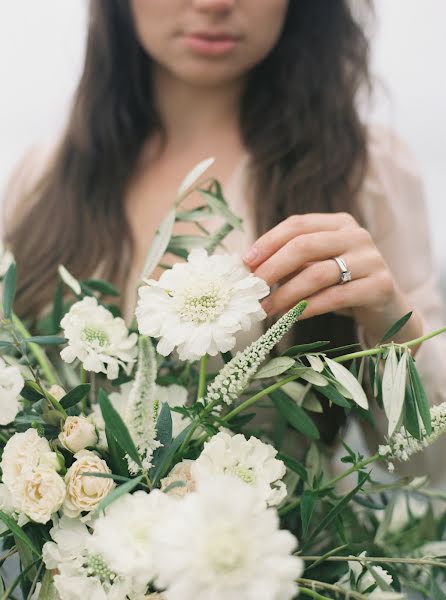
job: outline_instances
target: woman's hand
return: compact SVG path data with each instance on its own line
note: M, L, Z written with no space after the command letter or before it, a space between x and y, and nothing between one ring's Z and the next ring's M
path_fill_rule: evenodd
M260 237L245 256L244 261L256 275L264 279L270 286L279 285L262 304L269 316L284 312L301 299L308 299L308 306L302 318L307 318L324 313L351 309L358 324L364 328L366 340L371 345L377 343L387 329L397 320L412 309L403 293L399 289L385 261L368 231L361 227L349 213L324 214L311 213L302 215L293 215ZM420 316L414 314L395 340L401 343L422 335L422 326ZM341 271L333 257L342 257L352 275L352 281L339 286Z

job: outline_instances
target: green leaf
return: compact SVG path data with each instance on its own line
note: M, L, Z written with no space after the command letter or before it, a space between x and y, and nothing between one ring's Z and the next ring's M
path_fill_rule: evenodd
M446 595L441 589L434 576L433 574L431 577L431 584L430 588L431 600L446 600Z
M192 210L181 212L176 212L176 221L198 222L202 220L209 219L210 215L209 207L205 206L202 206Z
M220 216L224 218L226 222L230 224L233 228L241 231L243 230L242 223L241 219L234 214L230 209L225 201L219 198L210 192L203 189L199 189L199 191L204 198L206 198L209 207L212 212L213 213Z
M14 300L16 289L16 266L14 262L12 262L9 267L4 278L3 287L3 305L4 317L7 319L11 319L12 313L12 308Z
M116 441L109 431L106 430L105 434L106 436L109 456L108 463L113 472L115 472L124 477L128 479L129 474L127 461L125 458L125 453Z
M82 476L94 477L101 478L112 479L115 481L124 483L125 482L133 480L132 478L113 474L114 473L108 473L88 472L84 472L83 471Z
M293 346L282 353L282 356L294 356L299 354L303 354L317 350L330 344L330 341L319 341L317 342L309 343L305 344L301 344Z
M151 470L150 474L153 486L157 486L163 474L167 471L176 452L180 447L189 434L194 424L192 423L182 431L172 442L169 447L166 451L161 460L159 464L156 468Z
M54 332L58 332L60 329L60 321L62 320L64 312L63 294L64 288L64 283L59 280L55 291L53 303L53 308L51 316L52 321L52 325Z
M277 376L283 373L289 369L294 366L295 362L292 358L283 356L274 358L260 368L254 376L253 379L257 379L273 377Z
M356 378L344 366L333 360L325 356L325 361L335 378L352 396L353 401L366 411L368 408L368 402L367 397L362 387Z
M389 350L385 363L382 381L382 394L384 410L388 420L390 417L392 402L392 392L394 385L398 363L395 347L393 344Z
M186 486L186 482L182 480L178 480L173 482L161 491L165 492L163 493L167 493L169 492L173 489Z
M308 481L308 475L307 471L303 465L292 458L288 456L281 453L277 453L277 459L282 460L286 467L291 470L298 474L300 478L304 481Z
M24 339L24 342L29 343L35 343L39 345L61 345L67 343L68 339L60 336L52 335L47 336L34 336Z
M324 396L332 403L340 406L344 408L350 409L351 405L349 401L338 391L334 385L330 384L324 387L318 386L313 386L317 391Z
M304 538L307 534L311 519L315 506L317 499L313 492L306 490L302 496L301 501L300 510L302 526L302 538Z
M80 283L85 285L92 290L100 292L102 294L110 296L119 296L120 292L110 283L100 279L88 279L83 281Z
M407 352L404 352L400 360L396 371L395 378L391 393L391 402L388 429L388 434L390 438L401 424L404 403L406 383L407 367Z
M203 236L193 235L176 235L172 236L168 245L167 250L169 252L175 249L188 250L195 248L201 248L206 246L208 242L208 238Z
M178 189L177 194L177 201L181 199L192 187L204 173L214 162L215 158L211 157L201 161L190 170L185 177L181 183Z
M90 391L91 385L89 384L81 384L75 388L74 388L63 397L60 401L61 406L65 409L67 409L75 405L86 397Z
M314 422L308 414L281 390L277 389L269 394L271 397L278 411L283 415L290 425L311 439L319 439L319 432Z
M41 400L44 396L40 391L37 385L33 381L27 380L24 387L21 392L22 397L29 401L34 402Z
M412 316L412 311L405 315L391 326L386 332L380 340L380 344L381 344L389 340L399 332L404 326Z
M329 526L337 516L344 508L353 498L362 487L364 483L369 477L369 473L361 473L359 476L359 482L356 487L338 501L321 520L317 526L311 534L310 539L314 539L318 534Z
M418 414L413 392L412 387L410 384L406 384L405 400L404 405L404 426L411 435L418 440L422 439L421 438L421 432L419 424Z
M175 209L172 209L163 220L156 232L145 259L143 268L140 275L140 280L150 276L162 258L165 253L171 237L175 220Z
M13 534L16 537L22 541L36 556L40 556L40 552L19 525L8 515L2 511L0 511L0 519Z
M125 453L142 469L142 463L136 448L127 428L121 417L112 405L107 395L103 389L99 389L99 403L106 427L106 431L108 430Z
M113 502L125 494L130 492L139 485L143 477L142 475L132 479L110 491L104 499L99 503L94 512L98 513L102 511Z
M165 447L171 444L172 440L172 420L170 406L166 403L164 403L161 408L161 410L157 420L156 430L157 432L157 438L161 444Z
M430 435L432 432L431 418L429 405L429 401L422 382L415 364L415 362L411 355L409 355L408 360L410 379L416 404L427 434Z

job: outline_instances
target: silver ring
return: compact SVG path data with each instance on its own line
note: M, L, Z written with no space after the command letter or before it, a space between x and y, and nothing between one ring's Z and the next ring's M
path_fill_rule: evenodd
M344 284L352 280L352 274L350 270L349 270L345 261L340 257L333 257L333 259L337 264L339 268L341 273L340 277L339 284Z

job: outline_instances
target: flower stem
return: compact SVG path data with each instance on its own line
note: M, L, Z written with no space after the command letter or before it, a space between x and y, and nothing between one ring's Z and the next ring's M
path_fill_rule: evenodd
M201 358L200 365L199 380L198 384L197 397L197 401L204 397L205 392L206 388L206 381L207 371L208 355L206 354Z
M52 369L52 367L45 353L38 344L30 343L28 346L30 350L35 357L42 370L43 373L50 386L58 383L58 380ZM31 335L22 322L14 313L12 319L13 324L16 329L24 339L31 337Z
M344 478L370 464L375 462L381 458L378 452L371 457L364 459L351 467L346 471L342 473L328 482L318 490L319 492L328 490L333 487L336 483ZM299 506L301 502L301 498L297 498L296 500L278 510L280 517L288 513Z
M328 596L324 596L315 591L308 588L302 587L299 588L300 595L307 596L312 598L316 600L330 600Z
M324 559L327 561L341 562L350 561L363 563L367 562L374 563L402 564L406 564L422 566L431 566L446 569L446 562L433 559L413 558L380 557L360 556L362 557L347 555L349 556L330 556ZM299 558L305 561L315 561L319 562L320 556L307 556L299 555Z
M337 594L342 594L346 598L357 600L368 600L368 596L355 592L351 590L347 590L339 586L315 580L303 578L300 578L295 581L303 586L311 589L318 588L336 593ZM300 587L300 591L301 593L304 587Z

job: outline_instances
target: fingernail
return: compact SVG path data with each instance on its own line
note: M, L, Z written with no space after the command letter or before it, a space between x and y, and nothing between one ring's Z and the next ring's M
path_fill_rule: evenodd
M257 258L259 253L257 249L254 247L252 247L245 255L243 259L245 263L252 263Z

